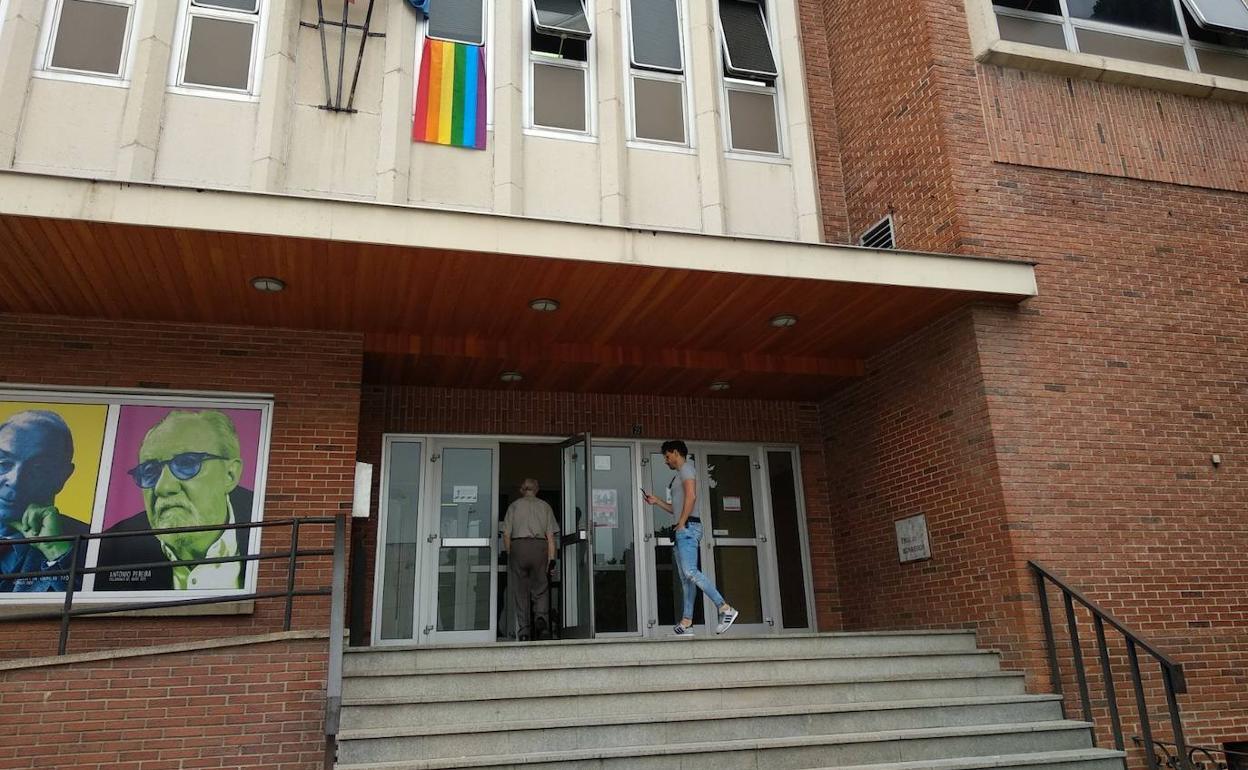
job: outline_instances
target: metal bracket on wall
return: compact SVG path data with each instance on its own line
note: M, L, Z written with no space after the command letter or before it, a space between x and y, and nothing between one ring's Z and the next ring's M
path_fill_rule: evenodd
M355 113L354 99L358 83L366 43L372 37L386 37L384 33L370 32L370 26L376 0L368 0L363 24L349 24L349 10L354 0L329 0L342 3L342 21L333 21L326 19L324 11L325 0L317 0L318 19L315 24L301 21L301 26L318 30L321 44L326 102L321 109L337 112ZM355 66L345 107L343 103L343 92L348 30L356 30L361 33ZM329 51L326 26L340 29L336 89L331 85Z

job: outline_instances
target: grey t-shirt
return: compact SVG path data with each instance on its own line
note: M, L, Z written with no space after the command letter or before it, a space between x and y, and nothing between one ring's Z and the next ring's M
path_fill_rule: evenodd
M673 515L678 523L684 504L684 479L696 480L696 467L692 459L687 459L672 480L670 489ZM698 501L696 495L690 515L691 518L700 518Z
M503 532L514 539L525 538L543 538L549 533L555 532L558 527L553 511L547 503L539 498L523 496L512 502L505 514Z

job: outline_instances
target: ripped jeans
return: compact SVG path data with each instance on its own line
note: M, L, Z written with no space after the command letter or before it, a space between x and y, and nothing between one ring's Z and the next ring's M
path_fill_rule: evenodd
M683 618L693 619L694 609L697 589L701 589L704 593L718 608L726 602L715 586L698 568L699 546L703 531L700 523L688 522L684 529L675 532L674 559L681 581L683 592Z

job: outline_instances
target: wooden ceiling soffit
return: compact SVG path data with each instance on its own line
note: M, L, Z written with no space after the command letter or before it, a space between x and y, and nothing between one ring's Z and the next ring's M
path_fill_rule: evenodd
M535 343L474 337L447 337L375 333L365 335L365 353L419 357L462 358L504 361L546 361L554 363L674 368L713 371L729 370L763 374L801 375L835 378L856 377L865 373L862 359L779 355L580 343Z

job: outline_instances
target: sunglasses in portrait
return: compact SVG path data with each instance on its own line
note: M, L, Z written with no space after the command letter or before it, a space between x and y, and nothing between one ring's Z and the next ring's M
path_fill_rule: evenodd
M158 482L165 466L169 467L170 471L175 478L182 481L190 480L200 473L205 462L211 460L224 460L228 458L216 454L201 452L183 452L167 460L151 460L141 463L127 472L141 489L153 489Z

